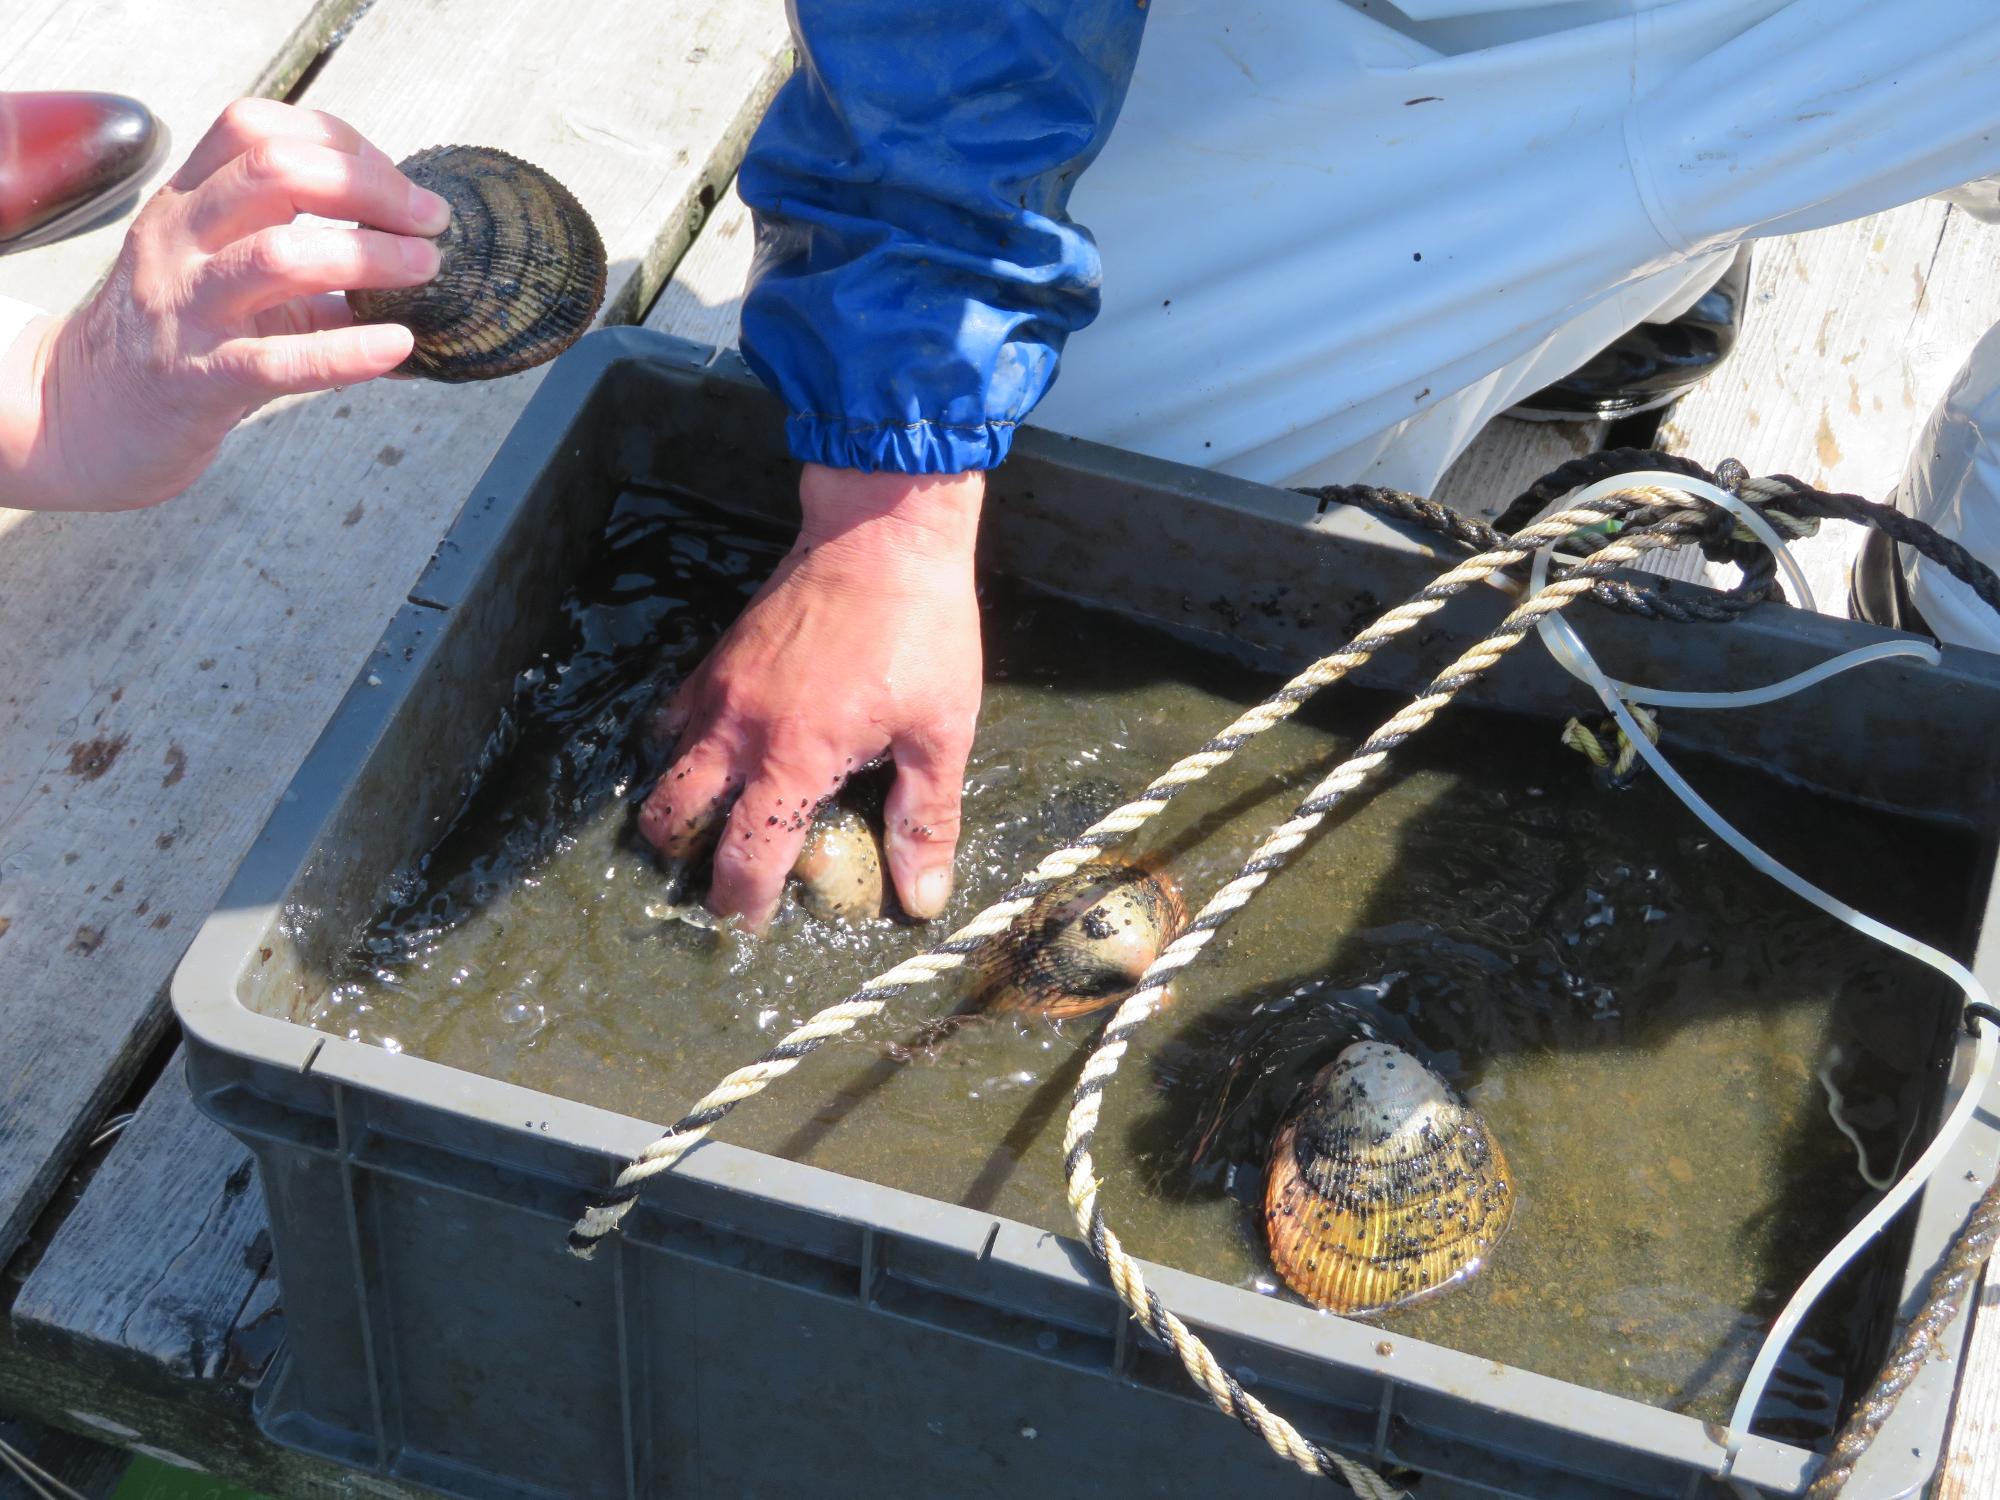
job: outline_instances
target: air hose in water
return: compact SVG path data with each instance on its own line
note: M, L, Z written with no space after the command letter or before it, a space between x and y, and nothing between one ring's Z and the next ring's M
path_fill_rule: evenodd
M1593 690L1641 758L1708 828L1762 873L1865 936L1903 952L1941 973L1959 989L1969 1012L1976 1006L1991 1015L1990 999L1977 977L1951 957L1856 910L1789 870L1731 826L1682 778L1632 716L1633 704L1708 710L1771 702L1842 672L1890 657L1914 656L1936 666L1940 658L1936 647L1917 641L1883 642L1841 655L1782 682L1742 691L1710 693L1665 692L1614 681L1603 673L1569 622L1551 614L1538 627L1543 641L1559 664ZM1726 1459L1732 1466L1782 1351L1823 1290L1849 1266L1929 1181L1961 1135L1990 1083L2000 1047L1993 1024L1979 1026L1973 1064L1956 1104L1923 1154L1810 1273L1775 1321L1755 1359L1729 1420ZM1712 483L1681 476L1677 488L1739 515L1776 553L1800 595L1800 607L1813 609L1812 592L1782 543L1754 510ZM1574 498L1578 504L1631 483L1673 482L1672 475L1642 471L1588 486ZM1552 546L1537 552L1530 586L1540 589L1548 575ZM1816 1482L1812 1493L1817 1499L1839 1492ZM1877 1394L1856 1405L1858 1411L1881 1405Z

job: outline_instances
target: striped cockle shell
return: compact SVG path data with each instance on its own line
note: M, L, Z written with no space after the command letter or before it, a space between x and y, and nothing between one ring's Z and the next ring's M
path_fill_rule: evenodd
M1414 1056L1386 1043L1368 1041L1351 1045L1318 1074L1273 1141L1267 1172L1265 1206L1268 1247L1275 1267L1289 1287L1317 1307L1345 1314L1377 1313L1432 1295L1477 1273L1510 1222L1514 1193L1505 1159L1480 1116Z
M1008 929L991 940L974 964L980 975L973 1008L990 1013L1032 1013L1058 1020L1088 1014L1117 1003L1131 993L1144 971L1183 928L1188 916L1178 888L1170 876L1140 864L1095 859L1044 892Z
M467 145L425 148L398 164L407 178L445 198L452 219L438 239L441 267L434 279L417 287L348 291L347 300L356 322L398 322L411 328L416 345L396 373L455 383L496 378L539 365L563 352L587 329L604 297L608 268L604 244L590 216L570 191L544 170L497 149Z

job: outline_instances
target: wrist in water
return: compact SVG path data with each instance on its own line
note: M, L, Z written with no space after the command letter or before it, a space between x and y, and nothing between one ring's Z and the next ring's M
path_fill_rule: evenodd
M798 544L803 548L833 544L929 556L970 556L975 544L985 478L982 470L950 475L871 474L807 464L801 476L802 519Z

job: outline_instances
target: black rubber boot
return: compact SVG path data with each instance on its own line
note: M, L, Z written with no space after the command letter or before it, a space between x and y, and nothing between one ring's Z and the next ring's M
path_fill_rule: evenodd
M1913 604L1896 545L1884 532L1869 528L1850 571L1849 617L1886 628L1928 636L1933 634Z
M1714 285L1681 316L1667 323L1641 323L1622 335L1573 374L1536 392L1506 414L1533 420L1616 419L1668 405L1719 367L1737 344L1750 280L1751 247L1745 244L1738 251Z

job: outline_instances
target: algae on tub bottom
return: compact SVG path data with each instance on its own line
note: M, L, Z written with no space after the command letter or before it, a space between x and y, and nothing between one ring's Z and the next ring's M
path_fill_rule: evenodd
M1105 1099L1097 1155L1108 1218L1138 1255L1281 1296L1260 1242L1263 1154L1293 1092L1350 1040L1374 1035L1415 1051L1471 1095L1505 1148L1519 1191L1514 1221L1487 1268L1464 1289L1385 1319L1392 1330L1712 1419L1724 1415L1770 1315L1870 1197L1857 1149L1878 1179L1908 1157L1947 998L1929 972L1856 936L1743 866L1652 783L1608 792L1543 723L1451 711L1415 741L1216 940L1140 1038ZM637 495L620 504L606 551L570 601L545 657L526 666L506 748L458 824L362 942L353 972L314 1005L315 1026L663 1122L790 1026L977 911L1053 842L1045 825L1079 784L1105 780L1130 793L1275 684L1236 661L1109 615L1000 583L983 592L990 683L968 781L958 891L941 925L829 928L789 906L761 942L658 918L662 876L629 827L648 772L634 726L651 697L696 662L780 551L781 540L682 501ZM1100 1017L1067 1024L984 1022L902 1062L890 1050L963 996L948 986L900 997L880 1022L819 1053L724 1124L723 1139L1068 1233L1059 1144L1070 1090ZM1774 853L1891 923L1949 945L1967 914L1934 893L1971 891L1971 843L1698 762L1688 767L1703 791ZM1163 854L1196 907L1329 766L1398 703L1342 685L1171 806L1134 847ZM1792 1352L1766 1406L1785 1436L1808 1442L1830 1430L1843 1382L1874 1356L1855 1347L1880 1289L1865 1275L1846 1277Z

